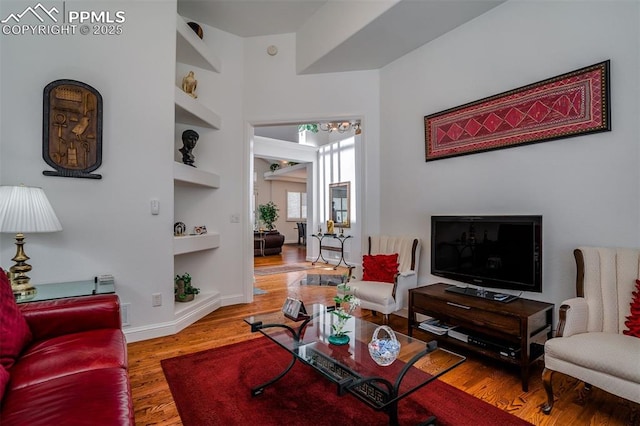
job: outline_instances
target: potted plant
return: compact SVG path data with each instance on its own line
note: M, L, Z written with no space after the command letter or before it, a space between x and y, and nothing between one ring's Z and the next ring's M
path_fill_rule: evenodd
M174 297L175 301L182 302L188 302L193 300L196 294L200 294L200 289L192 286L191 281L191 276L187 273L181 275L176 275L174 287Z
M352 289L345 283L337 285L338 294L334 297L334 301L336 304L336 309L332 312L337 318L336 322L331 325L333 332L328 338L328 340L331 344L338 345L343 345L348 343L350 339L347 334L349 331L344 329L348 319L351 318L353 312L360 304L360 300L348 292ZM344 303L349 305L345 308Z
M260 218L265 224L268 230L274 230L274 222L278 219L279 215L278 214L279 210L272 200L267 203L259 205L258 208Z

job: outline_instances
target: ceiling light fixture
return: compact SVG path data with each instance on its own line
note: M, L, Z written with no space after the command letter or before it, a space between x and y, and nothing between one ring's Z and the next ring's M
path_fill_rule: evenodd
M347 121L340 122L333 122L319 123L319 129L324 131L331 132L345 133L351 130L355 131L355 134L360 134L361 130L359 122L355 121L351 122Z

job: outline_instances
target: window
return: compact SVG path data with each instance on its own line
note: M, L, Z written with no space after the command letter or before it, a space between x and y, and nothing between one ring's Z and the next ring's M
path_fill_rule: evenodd
M295 221L306 220L307 216L307 195L305 192L301 192L287 191L287 221Z
M331 217L333 210L330 199L330 194L327 192L331 184L351 182L350 189L350 205L348 209L349 213L349 225L355 223L357 219L356 205L355 201L357 196L356 192L355 157L355 137L348 137L348 138L320 147L318 151L319 155L319 177L318 193L319 213L319 222L322 223Z

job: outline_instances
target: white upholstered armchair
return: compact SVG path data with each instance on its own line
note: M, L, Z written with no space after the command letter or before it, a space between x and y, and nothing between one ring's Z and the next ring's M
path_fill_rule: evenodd
M623 334L626 319L629 315L633 290L639 277L640 249L581 247L574 251L577 267L577 296L562 303L557 335L545 343L543 382L549 402L543 407L544 414L549 414L553 407L552 377L554 372L560 372L585 382L585 389L589 390L591 385L623 398L640 403L640 338Z
M350 280L348 285L353 293L361 302L361 308L367 309L384 314L387 321L388 315L407 306L408 290L417 286L417 276L420 252L420 240L412 237L396 237L381 235L368 237L369 248L368 255L391 254L398 253L398 271L392 278L392 283L358 279Z

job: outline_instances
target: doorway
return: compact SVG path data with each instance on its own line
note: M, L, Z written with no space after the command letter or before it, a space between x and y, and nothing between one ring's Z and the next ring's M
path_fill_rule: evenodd
M310 237L320 229L326 233L326 221L331 218L329 203L329 184L346 181L350 182L352 203L350 209L351 219L347 231L351 235L349 251L356 260L360 252L360 223L356 216L361 200L360 183L357 178L360 169L358 158L360 149L357 145L361 142L360 120L356 120L357 127L352 127L348 121L341 124L317 123L316 131L306 130L311 125L298 123L256 124L248 125L249 135L248 139L249 169L251 173L248 197L248 205L250 221L255 231L260 228L257 206L279 196L279 212L282 216L279 220L278 227L284 231L287 248L298 247L296 256L281 255L286 262L296 263L300 258L297 220L286 221L289 207L286 201L286 184L264 177L286 179L287 172L302 169L306 170L306 176L298 181L298 190L290 191L302 193L302 188L306 189L306 198L305 215L300 220L306 219L306 244L301 244L306 262L317 258L319 253L318 240ZM254 267L267 260L253 258ZM305 131L301 131L301 127L305 127Z

